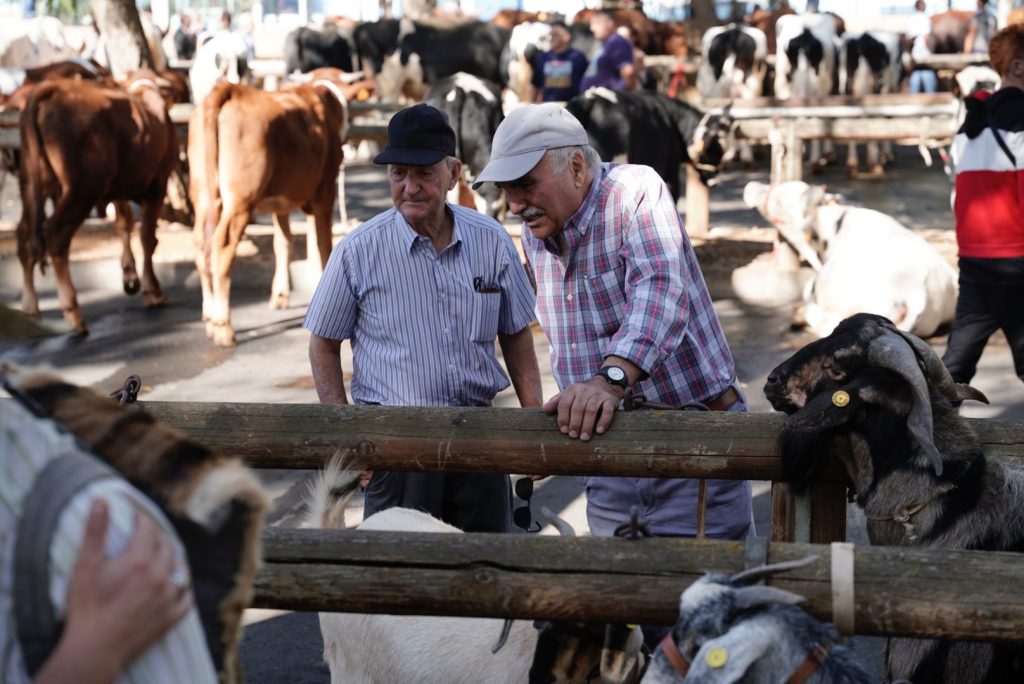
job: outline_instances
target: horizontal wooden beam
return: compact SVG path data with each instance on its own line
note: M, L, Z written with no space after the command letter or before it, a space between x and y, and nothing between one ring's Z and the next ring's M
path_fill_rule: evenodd
M264 531L265 566L256 578L255 607L295 610L627 622L670 624L676 620L679 593L707 571L734 572L744 568L745 549L743 543L661 539L638 540L545 537L521 535L447 534L290 529L275 528ZM858 546L855 551L855 630L859 634L1021 641L1024 637L1024 563L1020 554ZM771 543L767 561L773 563L818 555L818 560L807 568L780 575L769 583L807 597L806 609L817 618L831 621L830 546Z
M773 132L778 131L784 133L788 125L793 127L797 140L830 139L837 141L865 142L870 141L889 141L912 144L935 141L947 143L955 136L957 125L953 116L922 116L899 118L880 117L870 118L803 118L780 121L764 118L737 121L735 130L738 137L763 142L772 142Z
M612 475L781 480L781 469L776 443L783 416L777 413L738 414L673 411L618 412L611 430L585 443L560 434L554 418L537 409L512 409L455 407L330 406L315 404L207 403L199 402L142 402L142 406L156 418L216 450L242 457L253 466L268 468L320 468L337 449L348 449L362 456L370 467L379 469L460 472L502 472L553 475ZM988 452L1024 458L1024 425L972 419L971 423Z

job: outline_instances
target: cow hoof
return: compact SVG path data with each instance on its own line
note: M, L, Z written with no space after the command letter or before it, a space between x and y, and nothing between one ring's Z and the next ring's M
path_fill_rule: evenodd
M136 278L126 278L123 283L124 292L129 296L137 294L141 287L140 279Z
M162 293L152 293L148 292L144 294L144 303L146 307L159 307L167 304L166 296Z
M876 164L876 165L872 167L870 172L872 176L879 177L883 176L885 174L885 170L884 165L880 164Z
M858 173L858 167L853 165L847 165L847 177L851 179L856 178Z
M272 310L276 309L281 310L289 308L289 302L290 296L287 294L280 294L276 295L272 295L267 306Z
M80 321L72 326L71 335L74 338L81 338L86 337L89 333L88 328L84 321Z
M216 326L213 337L213 342L215 346L223 348L229 348L237 346L237 342L233 330L227 326Z

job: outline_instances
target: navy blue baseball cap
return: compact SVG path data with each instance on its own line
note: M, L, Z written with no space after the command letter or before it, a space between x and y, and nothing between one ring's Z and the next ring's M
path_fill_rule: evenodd
M387 143L384 151L374 159L374 164L395 164L415 166L428 166L436 163L449 156L455 156L456 141L455 134L444 112L428 104L418 104L400 111L391 118L388 127Z

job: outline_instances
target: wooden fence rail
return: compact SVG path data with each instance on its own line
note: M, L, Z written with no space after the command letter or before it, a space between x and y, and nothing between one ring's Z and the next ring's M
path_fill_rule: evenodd
M676 619L680 591L708 571L736 572L745 566L746 549L743 543L661 539L630 541L618 539L541 537L524 535L440 534L325 530L292 530L276 528L264 532L265 566L256 579L255 607L373 613L526 618L671 624ZM1021 554L856 546L854 558L854 632L862 634L1024 641L1024 558ZM806 609L821 620L832 620L830 546L773 543L768 547L767 562L794 560L814 554L820 558L812 565L771 579L771 584L807 597Z
M162 422L181 430L214 449L241 456L252 466L264 468L320 468L337 448L351 449L364 456L369 464L378 469L463 472L507 472L552 475L604 475L779 480L782 473L776 443L783 414L749 414L660 411L618 412L612 430L585 443L560 434L553 417L538 410L458 407L327 406L316 404L208 403L196 402L145 402L141 405ZM988 420L968 420L988 453L1024 459L1024 425Z

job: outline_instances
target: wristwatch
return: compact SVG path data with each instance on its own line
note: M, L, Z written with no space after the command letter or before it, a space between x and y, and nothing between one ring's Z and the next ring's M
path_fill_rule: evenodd
M604 366L596 373L595 377L599 376L604 378L609 383L625 390L629 387L628 377L623 369L617 366Z

